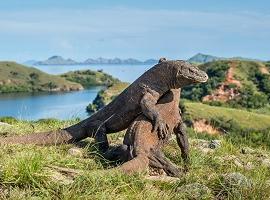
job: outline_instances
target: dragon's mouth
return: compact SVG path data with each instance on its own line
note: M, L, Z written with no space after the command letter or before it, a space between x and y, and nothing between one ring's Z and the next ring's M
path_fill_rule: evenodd
M208 75L205 73L203 73L203 75L198 77L197 80L198 82L203 83L207 82L208 79Z
M187 77L188 79L193 80L194 83L203 83L207 82L208 78L208 76L205 72L201 71L198 71L198 72L191 74L193 75L189 74Z

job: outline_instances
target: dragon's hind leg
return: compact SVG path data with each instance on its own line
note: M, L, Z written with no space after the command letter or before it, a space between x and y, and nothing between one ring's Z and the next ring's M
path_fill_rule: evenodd
M174 133L175 133L178 145L180 147L181 151L181 156L184 162L185 167L185 171L186 169L187 171L190 163L189 152L189 146L188 137L186 132L185 127L182 121L180 121L174 129Z
M119 169L125 173L130 174L138 172L142 172L144 171L148 168L149 164L149 159L147 155L145 154L140 154L136 156L136 157L120 166Z
M181 174L181 170L179 170L175 164L174 164L167 158L165 156L162 152L161 150L155 150L151 155L149 158L150 158L149 166L150 165L152 167L159 168L164 170L168 176L179 177Z

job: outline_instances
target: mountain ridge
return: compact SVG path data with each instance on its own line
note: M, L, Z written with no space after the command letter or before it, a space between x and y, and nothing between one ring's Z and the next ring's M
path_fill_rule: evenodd
M21 64L26 64L31 66L34 65L77 65L98 64L132 64L130 65L135 64L133 65L140 64L154 64L158 63L158 59L152 59L154 58L147 59L143 61L138 59L132 58L122 59L118 57L112 58L106 58L102 57L94 58L87 58L86 60L82 61L76 61L70 58L65 59L61 56L54 55L43 61L40 61L30 60L23 63ZM250 58L243 57L239 56L231 57L223 57L215 56L208 54L198 53L186 60L189 62L194 63L204 63L221 60L237 60L252 61L256 61L263 62L263 60Z
M262 62L262 60L250 58L240 57L242 56L230 57L220 57L207 54L199 53L196 54L187 60L188 62L199 63L205 63L214 61L223 60L234 60L251 61L257 61Z
M158 60L152 59L148 59L144 61L143 61L136 59L133 58L121 59L117 57L113 58L106 58L100 57L95 59L93 58L89 58L84 61L80 62L74 60L70 58L66 59L60 56L55 55L48 58L47 60L35 62L36 63L31 63L34 65L67 65L94 64L153 64L158 62Z

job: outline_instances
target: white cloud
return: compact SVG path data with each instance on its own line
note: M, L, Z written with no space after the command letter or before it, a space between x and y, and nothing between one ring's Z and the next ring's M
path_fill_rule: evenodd
M170 30L174 31L178 29L199 30L211 30L223 32L226 31L238 33L245 33L245 31L253 31L257 29L270 31L270 15L265 15L254 13L221 13L205 12L183 11L155 10L144 10L117 8L119 9L103 10L63 10L19 12L13 13L0 12L0 20L1 32L7 33L30 34L28 35L39 34L45 35L48 34L68 34L72 35L81 34L92 34L90 35L100 34L106 36L113 34L127 35L131 34L137 36L150 32Z

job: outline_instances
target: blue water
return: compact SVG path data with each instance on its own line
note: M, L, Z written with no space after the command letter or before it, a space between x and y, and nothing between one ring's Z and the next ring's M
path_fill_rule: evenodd
M32 93L22 93L0 94L0 116L11 116L19 119L34 120L45 118L72 119L78 117L82 119L86 118L87 114L85 110L87 105L93 101L97 94L103 87L94 87L83 91L48 93L50 92ZM85 69L99 70L101 69L105 72L114 76L122 81L128 82L132 82L152 66L148 65L71 65L67 66L34 66L37 68L45 72L52 74L61 74L70 71Z
M68 65L64 66L60 65L45 65L33 66L41 70L50 74L54 74L57 75L70 71L86 69L89 69L97 71L98 70L102 70L107 73L121 80L122 81L128 82L132 82L153 65L126 65L122 64L124 65Z

